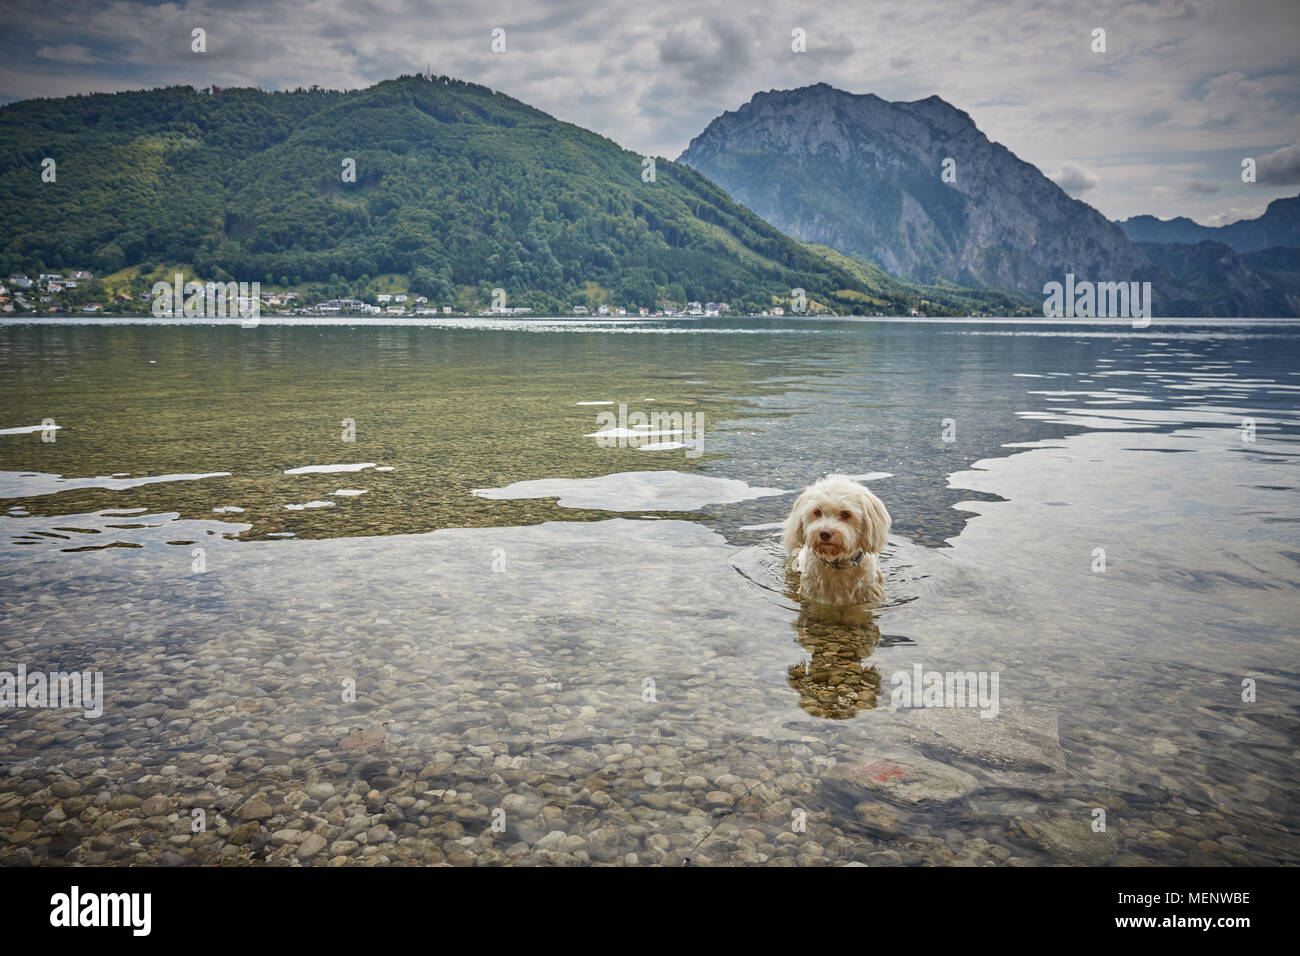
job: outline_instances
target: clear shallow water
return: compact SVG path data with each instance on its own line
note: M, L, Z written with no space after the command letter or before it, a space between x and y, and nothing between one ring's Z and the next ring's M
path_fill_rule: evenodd
M105 711L96 721L54 710L0 711L0 853L19 862L245 861L658 862L1268 863L1297 861L1297 692L1296 329L1294 325L1064 326L1054 323L569 323L563 321L350 327L344 323L208 327L92 325L0 326L1 430L58 422L57 442L33 432L0 435L0 617L7 669L98 668L105 673ZM898 532L885 559L892 604L867 622L810 621L783 592L772 532L802 485L829 471L871 474ZM1000 717L983 721L974 710L890 710L891 675L923 669L999 672ZM598 446L600 402L704 417L703 454ZM184 839L193 807L210 813L210 832ZM494 808L505 808L506 832L490 831ZM1256 442L1241 441L1242 418L1255 420ZM1256 702L1241 702L1244 679L1256 681ZM807 832L791 833L794 812L807 813Z

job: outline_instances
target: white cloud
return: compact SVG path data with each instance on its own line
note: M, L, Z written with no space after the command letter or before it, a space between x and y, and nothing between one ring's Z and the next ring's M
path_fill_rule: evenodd
M1300 142L1279 149L1258 158L1257 163L1257 183L1280 185L1293 185L1300 184Z
M1055 172L1048 174L1050 178L1068 194L1075 198L1079 198L1088 191L1097 188L1101 183L1100 178L1093 172L1072 161L1067 161Z
M48 45L40 47L35 53L38 58L67 62L87 64L97 62L96 58L88 47L75 44L61 44L52 46Z
M1203 224L1216 227L1229 224L1242 219L1252 219L1257 218L1265 212L1266 205L1239 207L1234 206L1216 214L1206 217Z

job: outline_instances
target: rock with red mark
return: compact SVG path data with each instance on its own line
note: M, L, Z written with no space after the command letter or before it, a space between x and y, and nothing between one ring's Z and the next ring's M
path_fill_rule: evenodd
M976 777L964 771L918 755L909 755L872 759L859 763L837 765L829 774L843 784L869 790L893 800L910 804L933 803L944 803L963 798L976 791L980 785Z

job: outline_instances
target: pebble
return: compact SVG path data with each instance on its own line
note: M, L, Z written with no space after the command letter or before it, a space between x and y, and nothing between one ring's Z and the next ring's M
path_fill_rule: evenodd
M260 796L251 799L245 803L237 813L242 820L262 820L270 818L274 812L270 803Z
M303 840L298 849L297 854L298 858L304 860L309 859L315 856L328 845L325 838L315 833L311 833Z

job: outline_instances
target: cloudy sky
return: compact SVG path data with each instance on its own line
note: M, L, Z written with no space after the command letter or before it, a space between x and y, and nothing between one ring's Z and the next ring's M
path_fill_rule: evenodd
M849 91L909 101L937 94L970 114L981 129L1110 217L1187 215L1210 226L1258 215L1272 198L1300 193L1300 0L1095 0L897 0L747 3L743 0L513 0L184 0L162 3L133 0L5 0L0 15L7 55L0 65L0 101L166 85L359 88L399 74L426 70L480 82L643 153L674 158L718 113L741 106L756 92L824 82ZM1240 182L1244 157L1258 160L1259 182ZM206 30L207 53L191 52L191 32ZM807 52L791 51L791 30L806 31ZM506 53L491 52L493 29L505 30ZM1105 29L1105 53L1093 52L1093 30Z

